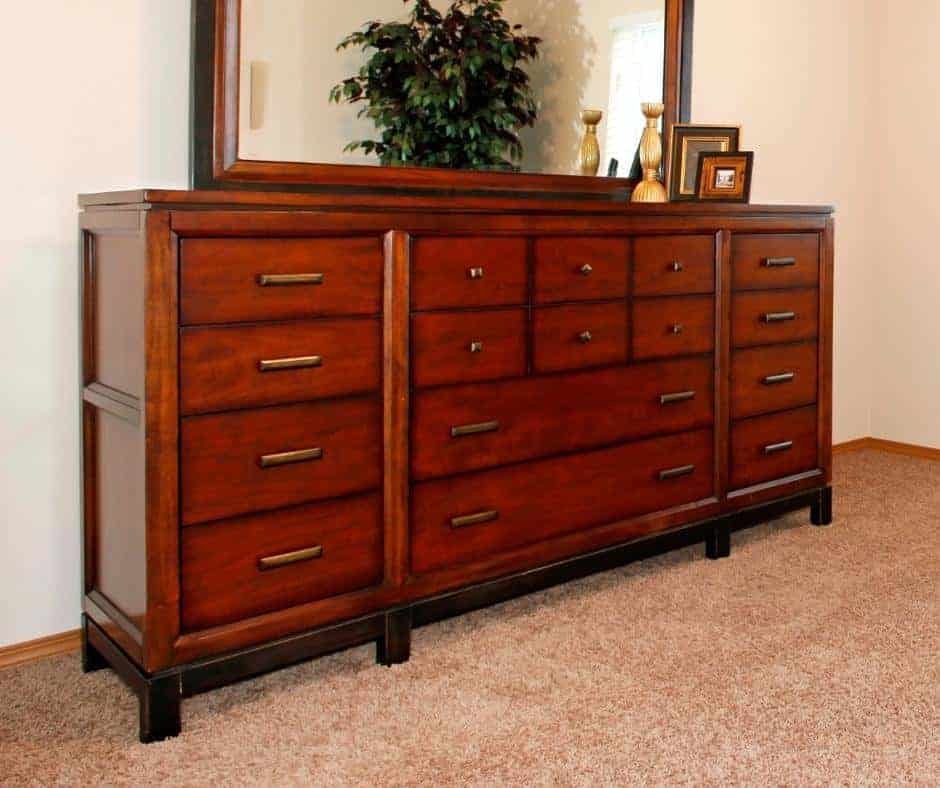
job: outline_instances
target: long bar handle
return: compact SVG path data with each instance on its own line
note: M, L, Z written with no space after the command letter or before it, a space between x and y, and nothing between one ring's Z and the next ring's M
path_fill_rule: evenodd
M786 441L780 443L768 445L764 447L763 452L766 455L773 455L791 450L794 446L794 441Z
M264 360L259 361L259 371L264 372L311 368L323 366L323 359L321 355Z
M308 449L265 455L261 456L259 462L262 468L270 468L323 459L323 448L312 448Z
M779 258L766 258L764 261L764 266L769 268L790 267L795 266L797 262L795 257L781 257Z
M659 473L659 477L660 481L666 481L692 475L696 469L696 465L687 465L667 470L664 470Z
M322 285L324 281L324 274L320 273L307 273L305 274L261 274L258 278L258 283L260 287L283 286L314 285Z
M660 401L662 406L686 402L692 400L696 397L696 391L686 391L669 394L665 394L660 397Z
M773 385L778 385L795 381L796 374L792 372L787 372L768 376L764 378L763 383L768 386Z
M495 521L500 517L498 511L486 511L470 515L452 518L451 523L451 527L455 529L463 528Z
M500 421L490 421L481 423L458 426L451 428L451 434L452 438L457 438L495 432L499 430L500 426Z
M323 548L320 544L313 547L288 553L258 559L258 567L262 572L303 562L322 558L323 554Z
M786 311L788 312L770 313L764 314L764 322L769 324L771 323L775 323L791 321L796 319L796 313L792 311Z

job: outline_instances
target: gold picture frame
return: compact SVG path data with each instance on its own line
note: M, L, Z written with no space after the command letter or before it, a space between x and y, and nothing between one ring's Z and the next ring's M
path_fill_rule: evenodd
M670 147L669 166L667 174L667 188L670 201L694 201L698 199L697 182L699 159L704 153L737 153L740 149L742 131L740 125L673 124L670 131Z

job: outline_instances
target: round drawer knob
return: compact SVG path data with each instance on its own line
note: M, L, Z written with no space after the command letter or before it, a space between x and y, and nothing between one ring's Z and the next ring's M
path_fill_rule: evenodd
M583 344L588 344L593 341L593 334L589 331L584 331L578 336L578 340Z
M684 327L681 323L677 323L673 325L671 330L673 335L680 335L684 332Z
M473 341L470 345L470 352L475 354L484 352L483 351L484 346L482 341Z
M594 269L590 264L584 264L580 269L581 275L588 276L592 274Z
M484 278L485 273L484 268L480 267L474 267L469 269L469 278L472 280L480 280Z
M670 266L670 270L674 272L680 272L684 271L684 265L679 261L673 261Z

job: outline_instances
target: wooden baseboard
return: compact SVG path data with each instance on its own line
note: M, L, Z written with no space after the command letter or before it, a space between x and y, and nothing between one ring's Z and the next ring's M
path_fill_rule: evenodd
M71 631L27 642L0 648L0 670L26 664L47 658L74 652L81 648L81 634L79 629Z
M834 445L833 454L842 454L862 450L877 450L921 459L940 460L940 449L909 444L868 437Z

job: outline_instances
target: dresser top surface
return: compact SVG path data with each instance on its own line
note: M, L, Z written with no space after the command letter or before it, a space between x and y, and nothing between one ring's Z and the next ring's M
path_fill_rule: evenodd
M777 215L825 216L834 213L833 206L779 205L757 205L685 202L654 204L631 203L626 198L561 200L535 197L526 198L491 195L439 195L414 192L399 194L367 194L309 193L274 191L229 191L140 189L136 190L81 194L77 203L84 210L137 207L144 208L152 207L183 210L214 210L239 209L311 211L326 210L363 210L379 212L491 213L628 215L640 217L649 216L746 216Z

